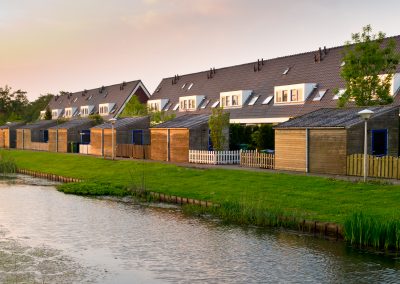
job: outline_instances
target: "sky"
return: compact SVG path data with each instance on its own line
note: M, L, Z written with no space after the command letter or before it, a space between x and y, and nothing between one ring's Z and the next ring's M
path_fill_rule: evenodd
M375 32L382 31L388 36L400 35L400 0L276 0L69 0L0 0L0 87L8 86L26 91L28 98L32 100L43 94L65 91L72 92L140 79L152 94L162 78L207 70L212 67L218 68L256 61L262 58L266 59L314 50L324 46L331 47L341 45L351 38L351 34L360 31L366 24L371 24Z

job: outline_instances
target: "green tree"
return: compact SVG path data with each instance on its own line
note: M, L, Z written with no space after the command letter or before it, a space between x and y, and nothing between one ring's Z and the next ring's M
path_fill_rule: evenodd
M132 96L132 97L126 105L121 115L122 117L126 117L143 116L148 114L148 112L147 105L145 104L140 103L139 98L138 100L137 96Z
M352 41L346 42L343 60L343 64L341 74L346 83L346 90L340 97L338 102L339 106L345 106L347 102L354 100L356 105L361 106L379 105L391 103L393 99L390 93L392 79L395 71L400 59L400 55L396 50L396 45L394 40L388 40L384 42L385 34L381 32L377 34L372 34L372 29L370 25L366 25L363 29L361 33L352 34ZM338 93L337 88L334 92ZM380 76L384 74L388 74L385 76Z
M105 121L104 120L102 116L98 114L91 114L93 115L89 115L89 119L93 120L96 125L101 124Z
M10 121L14 120L21 120L25 109L29 102L26 96L26 92L21 90L12 91L12 88L6 85L5 87L0 87L0 122Z
M252 141L255 146L258 150L267 149L274 149L274 131L272 127L272 125L266 124L258 127L251 135Z
M164 111L154 111L150 112L150 121L151 125L155 125L160 123L174 119L176 116L174 113L170 114L168 114Z
M52 120L52 114L51 110L49 106L47 106L46 109L44 117L45 120Z
M224 134L224 132L228 127L229 129L229 113L224 112L222 108L215 108L212 110L212 114L209 119L209 123L210 135L214 150L219 151L224 149L225 141L226 143L226 138Z
M31 122L36 120L39 118L41 110L45 110L50 101L53 97L53 95L52 94L49 94L45 95L40 95L37 99L32 102L29 103L24 112L23 119L23 120L27 122Z

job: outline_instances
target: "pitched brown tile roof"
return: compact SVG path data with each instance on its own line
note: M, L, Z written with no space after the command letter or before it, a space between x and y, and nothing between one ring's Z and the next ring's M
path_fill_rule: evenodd
M79 112L81 106L94 105L93 113L98 113L99 104L108 103L115 103L114 111L108 116L103 117L106 119L113 117L121 111L121 108L135 89L139 86L148 94L148 92L140 80L126 82L97 88L63 95L54 97L49 104L50 109L63 109L71 107L76 107Z
M206 114L186 114L165 122L157 125L151 128L186 128L191 129L208 123L210 115Z
M399 108L398 106L374 106L372 107L362 107L340 108L325 108L321 109L311 112L290 120L277 125L275 128L277 129L288 128L329 128L334 127L343 128L347 128L364 122L364 120L359 116L358 112L363 110L368 109L374 112L370 119L381 116L381 115Z
M211 113L211 105L220 98L220 92L243 90L253 90L253 96L259 96L254 105L250 106L246 102L241 108L229 109L231 119L254 119L265 118L294 117L325 107L337 107L337 100L332 99L334 95L333 90L337 88L344 88L345 83L340 75L340 71L344 48L343 46L327 48L327 55L322 50L322 58L321 62L315 62L314 56L320 52L318 50L299 54L264 60L262 65L255 62L217 69L210 79L210 71L206 71L178 76L177 84L172 84L174 77L164 78L149 99L169 99L170 106L168 113L174 112L178 116L188 113ZM274 95L274 86L290 85L299 83L317 83L317 87L309 96L304 103L295 105L274 105L273 98L267 106L261 103L269 96ZM179 103L179 96L202 95L210 102L205 109L199 109L193 112L172 111L173 107ZM314 97L318 95L318 90L328 90L320 101L313 101ZM398 53L400 51L400 36L392 37L396 41ZM396 96L394 104L400 104L400 96ZM193 85L189 91L188 86L192 83ZM282 73L289 68L287 74ZM400 65L396 71L400 72Z

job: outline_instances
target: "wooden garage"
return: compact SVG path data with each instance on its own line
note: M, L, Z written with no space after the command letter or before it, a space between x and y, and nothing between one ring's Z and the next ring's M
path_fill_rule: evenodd
M0 126L0 148L15 148L16 146L16 129L22 126L26 123L22 122L12 122L6 124L2 126Z
M69 152L78 152L79 149L78 145L83 141L81 140L87 141L86 136L88 136L90 141L90 129L95 125L95 121L86 117L81 119L76 119L68 121L60 125L53 126L49 128L49 134L48 139L49 147L49 151L54 152L60 152L64 153Z
M155 126L150 129L151 135L151 158L154 160L177 162L188 162L189 150L209 150L210 146L209 128L208 123L210 115L206 114L187 114ZM226 131L227 141L229 138L229 131ZM227 143L229 146L229 141Z
M118 119L114 125L114 146L116 151L117 145L126 145L135 144L144 145L149 144L150 140L149 135L150 119L147 115L142 117L130 117ZM108 157L112 157L112 125L109 121L90 129L90 147L89 154Z
M48 129L53 126L57 124L57 120L42 120L33 123L18 127L16 131L17 139L16 148L20 149L24 149L45 151L49 151L48 142Z
M346 156L352 154L363 153L364 129L364 122L357 113L364 108L329 108L318 110L280 124L275 129L275 168L282 170L291 170L315 173L338 174L346 175ZM377 106L367 108L375 112L368 121L368 153L372 155L381 156L389 155L398 156L399 148L399 107L389 107Z

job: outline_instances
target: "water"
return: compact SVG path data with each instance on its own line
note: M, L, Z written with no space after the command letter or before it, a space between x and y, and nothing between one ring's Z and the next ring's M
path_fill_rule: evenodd
M0 283L300 283L398 283L400 278L400 260L395 257L353 249L340 242L328 241L292 232L221 225L217 222L185 217L179 210L172 208L156 208L141 205L67 195L57 192L53 186L30 179L11 184L7 181L0 181ZM36 185L26 185L33 181Z

